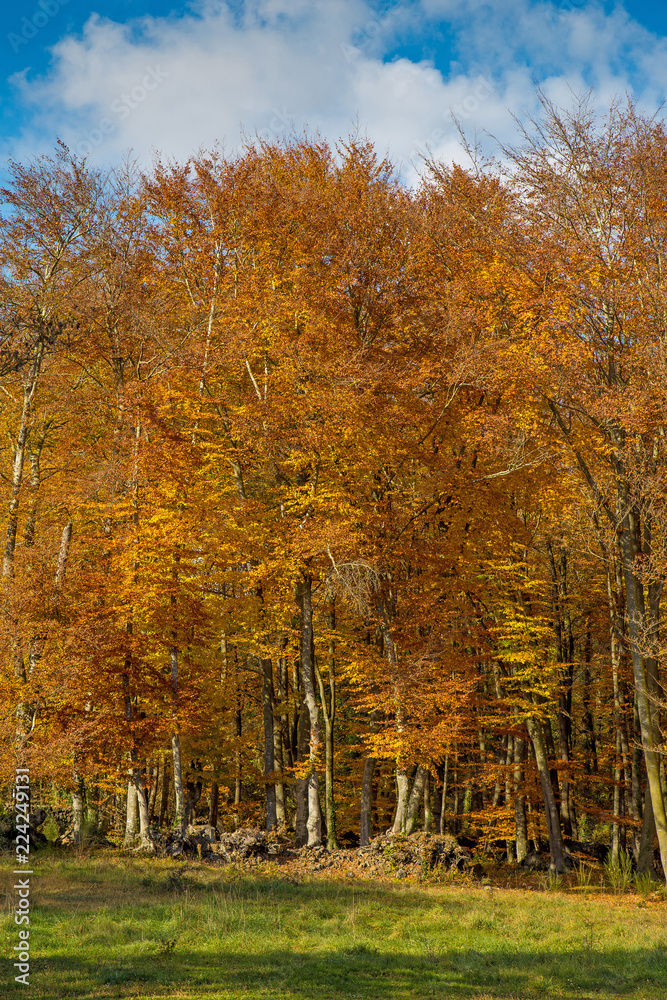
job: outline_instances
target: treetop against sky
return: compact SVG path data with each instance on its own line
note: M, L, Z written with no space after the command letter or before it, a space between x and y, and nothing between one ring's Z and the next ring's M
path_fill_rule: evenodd
M374 0L199 0L176 6L156 0L31 0L29 4L6 5L1 50L5 76L0 109L3 161L9 156L19 160L52 151L58 137L77 154L101 165L114 164L130 148L146 163L155 151L180 158L220 141L229 151L256 134L271 141L291 131L318 131L330 140L349 133L355 125L397 164L406 183L413 182L424 151L446 160L463 158L453 115L469 134L487 132L503 141L515 136L513 117L537 110L536 82L558 106L590 88L602 110L618 95L630 94L643 111L652 112L664 101L667 81L667 13L661 5L640 0L589 2L582 0Z

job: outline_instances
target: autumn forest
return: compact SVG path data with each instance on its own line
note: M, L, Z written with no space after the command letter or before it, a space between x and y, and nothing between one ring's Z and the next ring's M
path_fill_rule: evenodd
M8 166L0 218L0 384L2 543L0 780L8 788L17 765L30 768L32 794L69 803L78 832L86 817L132 846L150 850L155 830L202 820L229 831L248 823L293 833L298 844L366 843L379 832L423 830L469 836L519 862L540 841L548 845L553 871L564 871L566 843L605 836L613 858L628 850L642 872L659 856L667 873L666 640L661 614L667 559L667 129L621 104L600 120L585 102L565 113L543 101L543 114L492 161L472 152L472 168L423 163L421 185L410 191L372 145L356 137L334 146L316 137L250 144L241 153L201 152L184 164L158 160L147 174L130 161L104 174L59 145L52 156Z

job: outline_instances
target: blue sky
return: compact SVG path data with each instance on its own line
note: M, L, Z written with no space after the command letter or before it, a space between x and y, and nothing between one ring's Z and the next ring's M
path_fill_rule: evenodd
M560 106L590 88L601 112L615 98L630 93L643 110L654 112L667 96L667 4L637 0L247 0L196 0L185 6L147 0L32 0L11 4L1 0L3 16L0 159L23 159L53 150L57 137L99 165L112 166L130 149L147 165L156 151L180 159L220 141L231 152L248 136L280 137L291 129L318 131L333 140L349 135L356 123L398 165L407 181L413 180L420 153L425 150L445 159L463 159L452 113L470 135L488 133L511 143L516 131L512 116L536 113L536 82Z

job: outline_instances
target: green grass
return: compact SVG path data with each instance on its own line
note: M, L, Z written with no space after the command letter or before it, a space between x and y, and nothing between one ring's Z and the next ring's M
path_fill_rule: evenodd
M8 983L2 997L30 996L31 1000L171 997L192 1000L231 998L289 1000L428 1000L567 998L665 1000L667 983L667 903L645 902L636 895L587 897L558 891L540 892L460 886L425 886L344 880L290 882L273 869L250 877L237 871L163 861L131 859L100 852L89 856L38 856L32 878L31 987ZM6 957L17 937L13 921L10 861L2 859L5 899L2 917Z

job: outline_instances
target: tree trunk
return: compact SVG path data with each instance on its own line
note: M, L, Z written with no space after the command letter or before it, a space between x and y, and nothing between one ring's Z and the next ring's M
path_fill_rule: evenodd
M452 813L453 817L453 833L455 837L459 832L459 825L458 821L460 800L459 773L459 767L458 752L454 759L454 788Z
M582 704L583 710L583 723L585 735L584 746L586 753L584 759L584 768L586 772L596 774L598 770L597 759L597 744L594 721L590 706L591 676L590 672L591 654L591 634L589 629L586 635L584 651Z
M334 793L334 727L336 707L335 702L336 695L334 665L334 655L333 640L329 642L328 659L328 677L329 697L328 702L322 677L316 661L314 661L314 668L320 694L320 698L325 726L325 809L327 833L327 849L331 851L338 849L336 826L336 815ZM329 625L331 629L335 628L335 619L333 611L330 616Z
M414 777L412 789L409 796L407 805L403 832L409 835L414 830L422 802L424 788L427 771L418 764Z
M155 768L151 768L151 785L148 804L149 818L149 824L153 821L157 796L160 772L159 761L156 760Z
M524 770L523 765L526 759L526 741L514 736L514 755L513 788L515 827L516 859L519 863L526 858L528 851L528 842L525 797L521 792L524 780Z
M398 667L398 656L395 644L390 633L387 612L382 594L378 592L377 597L377 606L380 620L379 625L381 632L385 654L391 666L393 691L394 695L396 732L399 738L403 735L405 727L403 699ZM396 778L397 796L396 809L391 830L391 834L398 834L404 831L409 791L409 777L404 763L402 754L398 754L396 765Z
M167 814L170 784L169 775L169 765L165 754L163 752L162 757L162 778L159 823L160 827L164 825Z
M140 768L135 766L133 769L133 779L136 791L137 808L139 817L139 837L140 841L139 848L142 850L154 851L154 845L151 837L148 810L148 799L145 786Z
M613 798L612 809L614 817L611 830L611 862L614 867L619 867L620 833L620 825L618 819L620 814L621 796L621 780L622 776L621 767L621 752L620 733L617 726L616 733L616 751L614 760L613 777Z
M404 831L409 789L409 777L404 767L400 765L396 768L397 802L396 810L391 831L392 834L399 834Z
M549 773L555 802L559 803L561 795L558 771L555 765L557 757L550 718L545 718L542 727L547 758L550 763Z
M651 801L650 792L647 786L644 808L643 823L642 827L637 862L637 872L640 874L646 874L653 871L654 853L654 842L656 834L655 823Z
M274 704L273 667L271 658L261 659L262 675L263 680L262 691L263 718L264 724L264 770L266 805L266 827L269 832L275 830L277 825L276 800L276 792L274 780L275 763L274 756Z
M501 772L499 768L496 778L491 804L494 809L498 807L500 803L503 791L503 783L501 779ZM504 765L507 752L507 736L505 733L502 738L501 745L497 757L497 763L499 767ZM482 763L482 770L484 765Z
M83 826L84 801L84 785L82 779L75 775L76 784L72 794L73 832L73 836L74 842L78 845L82 844L83 834L82 828Z
M362 779L360 805L360 836L359 843L361 847L368 846L372 837L372 785L373 777L376 761L374 757L367 757L364 762L364 767Z
M649 603L654 606L646 610L642 581L635 575L634 559L641 550L634 542L637 530L627 497L623 497L626 512L621 535L621 545L629 635L638 710L648 785L664 875L667 880L667 817L661 779L659 746L661 741L658 700L659 686L656 661L642 656L641 646L658 633L657 613L659 606L659 596Z
M278 827L284 829L287 820L285 802L285 788L283 778L284 770L283 725L286 717L282 714L277 718L276 713L276 707L274 703L274 765L280 777L275 786L276 790L276 815ZM286 699L286 667L285 658L283 657L278 660L276 679L277 687L276 698L282 706Z
M470 827L470 815L472 811L473 799L473 778L472 776L473 768L467 765L466 770L465 785L462 808L462 828L463 832L467 832Z
M235 681L236 708L234 715L234 730L236 741L234 777L235 775L234 794L234 799L235 811L233 815L233 819L235 830L239 825L240 819L238 806L239 808L242 798L242 771L241 756L242 718L242 713L241 694L238 682L238 655L235 647L235 667L234 671Z
M5 580L13 576L20 494L33 405L44 355L44 342L40 339L35 346L29 371L24 384L22 411L14 451L10 496L7 514L7 523L2 575Z
M441 836L447 833L446 825L446 802L448 777L449 757L446 755L445 760L443 778L443 786L441 796L441 803L439 821L439 832Z
M565 869L562 840L558 810L551 782L544 732L540 720L534 716L526 720L526 724L532 743L541 784L544 802L549 841L551 860L551 869L559 874L565 873Z
M428 770L425 775L423 794L424 816L424 833L430 833L432 828L433 816L430 797L430 776Z
M180 741L180 737L178 732L174 732L171 739L173 768L174 776L175 810L173 828L183 833L185 828L185 803L184 790L182 776L182 767Z
M564 765L561 771L560 798L560 814L566 836L572 836L572 805L570 801L570 789L569 772L571 741L572 694L574 659L574 641L570 616L568 608L568 568L567 551L563 546L557 565L551 542L546 542L552 577L552 605L554 628L556 635L556 657L559 668L558 729L560 762ZM558 789L554 786L554 792L558 794Z
M298 587L298 603L300 608L301 630L301 676L304 694L304 701L308 714L310 725L310 741L309 766L307 780L308 813L307 828L308 837L307 846L313 846L320 844L322 839L321 828L321 814L318 787L318 769L321 747L319 711L315 694L313 660L312 582L310 574L304 573Z
M201 798L203 788L203 784L200 779L195 782L187 781L186 788L187 793L185 803L184 829L186 830L189 825L195 821L195 808Z
M208 821L209 825L215 828L217 827L219 806L219 787L217 781L212 781L210 797Z
M136 788L133 780L129 780L127 792L126 825L125 829L124 848L133 848L136 840L137 816L137 797Z
M303 697L303 692L301 680L301 663L299 658L298 668L294 668L293 683L296 704L299 706L295 721L296 734L295 747L295 763L301 763L308 758L309 748L309 723L308 714ZM295 843L298 848L307 845L308 835L307 823L308 819L308 799L307 782L305 778L296 778L294 785L294 790L296 807L295 826Z
M613 769L613 797L612 810L614 817L611 829L611 862L617 868L619 864L620 838L620 825L617 817L620 815L621 800L622 760L622 715L621 692L619 678L620 669L623 658L624 644L623 626L624 610L621 599L622 581L618 572L616 574L616 593L612 580L611 554L604 548L604 552L607 557L606 564L606 579L610 629L610 645L612 676L612 686L614 706L615 750ZM616 559L616 571L620 570Z

